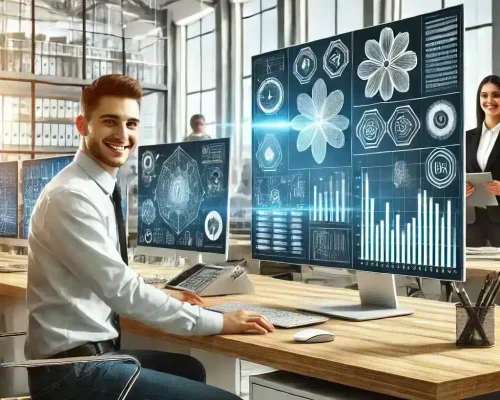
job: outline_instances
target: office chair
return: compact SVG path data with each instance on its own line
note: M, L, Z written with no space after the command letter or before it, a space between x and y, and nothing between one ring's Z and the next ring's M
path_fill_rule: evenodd
M56 366L79 363L102 362L120 361L125 362L132 362L136 365L136 369L134 373L128 381L118 398L118 400L124 400L127 396L139 375L141 370L141 366L138 360L134 357L126 355L103 355L101 356L79 357L59 359L27 360L29 361L14 362L0 363L0 368L23 367L30 368L46 366ZM11 332L7 333L0 333L0 338L22 336L26 335L26 332Z

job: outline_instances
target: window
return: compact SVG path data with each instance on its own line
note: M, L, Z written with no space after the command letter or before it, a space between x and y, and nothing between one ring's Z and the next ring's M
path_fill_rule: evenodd
M251 86L252 62L252 57L256 55L278 49L278 19L277 0L252 0L242 4L243 54L243 83L243 100L242 121L243 127L240 154L242 159L251 155L251 140L252 90Z
M215 13L211 13L199 21L187 26L186 45L186 86L187 90L186 109L186 120L190 131L189 121L192 115L200 113L204 115L206 120L206 133L215 139L216 135L216 66L216 44L215 21Z
M336 0L307 0L307 40L312 41L359 29L364 28L363 0L349 0L348 2Z

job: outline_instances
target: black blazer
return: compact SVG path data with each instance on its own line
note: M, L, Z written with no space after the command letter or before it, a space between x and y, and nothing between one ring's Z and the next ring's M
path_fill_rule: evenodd
M477 152L482 132L482 126L466 132L466 173L472 173L483 172L480 167L477 161ZM499 134L487 162L484 172L491 172L493 180L496 180L500 181L500 136ZM490 219L492 221L500 223L500 206L488 206L487 208ZM497 196L497 200L500 205L500 196Z

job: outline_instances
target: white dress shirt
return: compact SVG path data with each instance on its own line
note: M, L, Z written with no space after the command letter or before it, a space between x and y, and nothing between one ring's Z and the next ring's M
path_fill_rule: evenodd
M130 268L123 262L120 254L116 220L111 196L116 180L83 152L78 152L73 162L54 178L44 189L37 202L30 222L27 301L29 320L25 351L26 359L43 358L87 343L114 339L119 335L112 321L115 312L168 332L183 335L208 335L221 333L223 315L176 300L165 293L147 284Z
M490 131L486 126L484 122L483 124L482 133L478 147L477 154L477 160L480 167L484 173L489 158L492 150L498 137L500 129L500 123L492 129Z

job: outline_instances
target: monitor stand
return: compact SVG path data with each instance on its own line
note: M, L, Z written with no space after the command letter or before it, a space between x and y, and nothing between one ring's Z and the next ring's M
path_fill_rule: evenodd
M415 312L410 309L402 309L398 307L398 301L396 293L394 274L384 274L358 271L356 272L361 303L359 304L343 301L328 301L321 304L310 304L300 305L297 309L326 315L337 318L353 321L362 321L409 315Z

